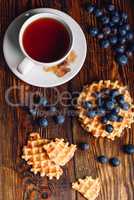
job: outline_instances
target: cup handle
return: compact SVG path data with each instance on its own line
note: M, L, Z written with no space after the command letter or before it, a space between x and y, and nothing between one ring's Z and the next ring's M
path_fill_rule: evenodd
M20 64L19 64L17 68L18 72L24 75L28 73L29 71L30 73L30 71L35 65L29 58L25 57Z

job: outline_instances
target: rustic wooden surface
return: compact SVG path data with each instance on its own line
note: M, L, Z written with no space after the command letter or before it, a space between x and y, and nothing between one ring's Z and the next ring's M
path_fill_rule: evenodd
M49 199L56 200L83 200L82 196L71 189L71 183L77 179L82 178L87 175L91 175L94 177L100 177L102 188L98 200L134 200L134 156L128 156L123 154L121 150L122 144L130 143L134 143L134 124L131 130L125 131L125 135L120 139L116 139L114 142L104 139L94 139L89 137L81 128L77 120L70 117L67 118L66 122L63 126L59 126L52 122L51 121L48 129L40 129L32 124L32 122L26 111L21 107L14 108L8 105L5 100L5 93L8 88L12 86L21 87L21 98L29 94L30 91L34 92L37 91L41 94L47 93L50 101L54 101L54 89L42 89L30 86L16 78L9 70L4 60L2 52L2 41L6 29L13 19L23 12L31 8L46 7L56 8L70 14L82 27L84 31L89 23L91 25L96 24L96 20L87 14L82 7L84 0L0 0L0 43L1 47L0 62L0 200L39 200L43 199L44 191L50 193ZM89 152L83 152L79 150L77 152L74 159L64 168L64 174L59 181L49 181L45 178L41 178L29 172L29 168L21 159L22 147L26 142L29 132L37 130L44 136L50 138L63 137L76 144L80 141L90 141L90 148ZM112 65L113 57L111 50L103 50L99 48L98 42L90 37L85 31L88 44L88 52L86 61L80 73L72 80L68 83L57 88L60 92L64 91L68 91L72 92L76 90L80 91L83 85L93 81L93 80L108 79L120 79L129 86L132 95L134 98L134 59L130 60L129 65L124 68L120 68ZM110 157L115 156L119 157L121 161L121 165L117 168L113 168L107 164L103 166L97 163L95 159L99 154L106 154ZM134 0L113 0L113 2L120 8L128 12L131 25L134 27ZM20 94L15 88L11 93L11 100L15 102L20 99ZM104 0L97 0L98 3L102 8L104 4Z

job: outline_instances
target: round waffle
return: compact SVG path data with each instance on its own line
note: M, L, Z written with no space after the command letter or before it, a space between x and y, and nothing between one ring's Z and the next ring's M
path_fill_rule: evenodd
M132 123L134 122L134 106L132 102L132 99L128 90L126 86L124 86L117 81L113 82L109 80L103 81L102 79L101 81L92 83L91 85L88 85L84 87L82 92L80 94L77 101L77 105L79 120L81 124L81 125L85 130L93 135L93 136L98 137L106 137L110 139L114 140L116 136L119 137L121 136L123 131L126 127L130 128ZM124 96L125 101L130 105L129 109L127 110L120 109L119 115L123 116L123 120L122 122L112 121L107 122L113 126L113 131L112 133L108 133L105 129L105 125L101 122L101 120L100 116L97 115L93 118L88 117L87 114L87 110L84 108L83 103L87 101L90 101L94 107L97 106L96 99L97 98L93 95L94 93L102 91L104 89L108 89L112 90L114 89L118 90L120 94Z

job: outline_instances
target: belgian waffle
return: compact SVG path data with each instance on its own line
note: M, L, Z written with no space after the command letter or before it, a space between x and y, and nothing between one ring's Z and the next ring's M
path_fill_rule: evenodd
M23 154L22 158L27 161L27 164L30 165L31 165L31 171L35 174L37 174L39 172L41 176L48 176L51 180L54 176L55 177L58 179L59 179L63 172L61 168L49 159L49 158L46 152L43 147L43 146L49 142L49 140L43 139L42 139L38 133L31 133L26 147L25 145L23 149Z
M124 86L117 81L113 82L109 80L104 81L102 80L98 82L95 82L90 85L85 86L78 98L77 105L78 112L79 118L81 125L86 131L91 133L93 136L98 137L106 137L110 139L114 140L116 136L119 137L121 136L123 131L126 127L130 128L132 123L134 122L134 106L132 102L132 99L128 90L126 86ZM123 116L124 118L122 122L110 122L110 124L114 127L114 131L110 134L109 134L105 131L104 126L101 122L100 124L100 120L99 116L92 118L87 117L86 112L86 110L82 107L84 101L91 101L95 107L96 105L95 98L92 94L95 92L98 92L105 88L114 89L118 89L119 92L124 95L125 99L130 105L130 107L128 111L121 109L119 114Z
M90 200L94 200L98 197L100 190L100 183L98 178L96 179L92 179L92 177L87 177L84 179L79 179L78 182L73 183L72 186L73 189L81 193L86 199Z
M64 139L58 139L56 138L55 140L50 142L50 143L44 145L44 149L45 149L50 159L51 160L55 163L61 166L64 166L66 163L70 161L72 157L73 157L76 150L76 145L71 144L70 147L68 142L66 143L65 144Z

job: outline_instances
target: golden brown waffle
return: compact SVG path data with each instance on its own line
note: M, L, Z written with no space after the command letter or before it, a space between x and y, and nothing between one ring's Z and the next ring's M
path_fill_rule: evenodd
M76 150L76 145L71 144L69 147L68 141L66 144L64 141L64 139L58 139L56 138L55 140L50 142L50 143L44 145L44 149L45 149L50 159L51 160L55 163L61 166L63 166L68 162L69 162L74 155L74 154Z
M37 174L39 172L41 176L45 176L45 175L49 177L49 179L52 179L53 177L57 177L55 178L59 179L63 172L61 168L49 159L49 158L46 152L43 147L43 146L49 142L49 141L50 140L42 139L38 133L31 133L26 147L25 145L23 149L23 154L22 158L27 161L27 164L32 166L31 171L35 174Z
M73 189L81 193L83 196L89 200L94 200L98 197L100 190L100 183L98 178L96 179L92 179L92 177L87 177L84 179L79 179L78 182L73 183L72 186Z
M119 137L121 136L123 131L126 127L130 128L132 123L134 122L134 106L132 102L132 99L128 90L126 86L124 86L117 81L113 82L109 80L104 81L102 80L98 82L95 82L90 85L85 86L79 97L78 96L77 106L79 117L80 122L82 126L86 131L91 133L93 136L98 137L106 137L110 139L114 140L116 136ZM96 118L91 118L87 117L86 112L86 110L82 107L84 101L91 101L95 107L96 105L95 98L92 94L95 92L98 92L105 88L114 89L118 89L120 93L124 95L125 99L130 105L130 107L128 111L121 109L119 114L123 116L124 117L123 122L110 122L110 124L114 127L114 131L110 134L109 134L105 131L104 126L101 122L100 124L100 120L99 116L94 117Z

